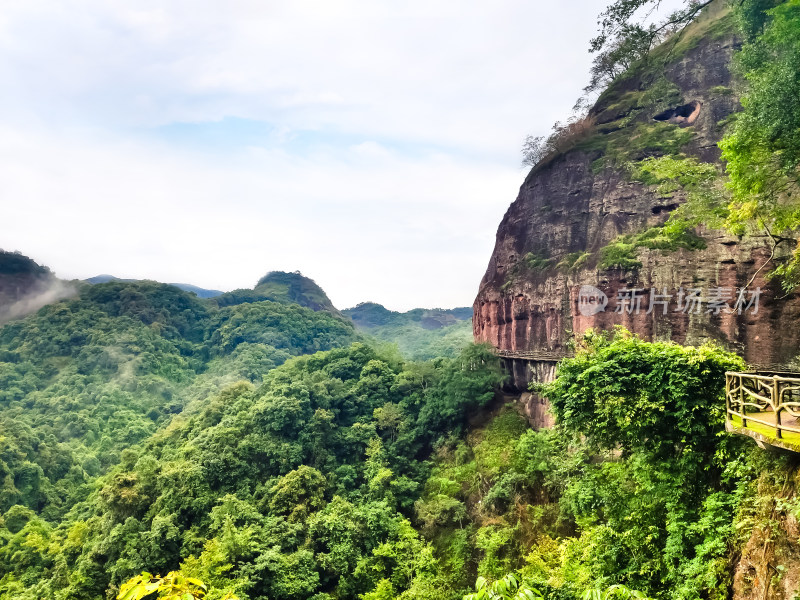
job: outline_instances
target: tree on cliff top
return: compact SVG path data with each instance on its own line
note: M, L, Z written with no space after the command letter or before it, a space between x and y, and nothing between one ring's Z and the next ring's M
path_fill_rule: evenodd
M678 32L695 19L701 10L716 0L687 0L684 7L672 13L663 21L646 24L648 17L659 8L660 0L616 0L598 17L599 33L590 42L590 52L596 54L592 67L590 83L584 90L588 92L602 90L614 79L625 72L636 62L646 57L653 48L670 34Z

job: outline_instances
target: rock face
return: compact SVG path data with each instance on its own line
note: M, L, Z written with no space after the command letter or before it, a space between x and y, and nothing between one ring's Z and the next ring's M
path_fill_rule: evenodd
M601 251L621 235L642 233L665 222L671 212L687 199L685 189L668 193L631 178L630 164L650 156L677 155L719 165L718 142L723 134L721 122L738 109L738 102L731 92L730 62L736 43L723 8L693 26L677 55L657 70L614 83L590 112L592 132L569 149L533 168L498 228L496 244L473 307L474 338L497 347L511 375L508 390L525 391L528 381L552 378L554 362L569 353L570 342L590 328L607 330L619 324L647 339L672 340L684 344L699 344L711 339L740 354L755 367L787 368L800 350L800 298L796 293L786 298L776 283L764 279L769 267L761 269L771 253L765 237L738 238L716 230L698 229L706 248L665 250L636 248L636 268L603 268Z
M729 598L733 600L794 600L800 587L800 522L796 513L792 508L797 502L797 492L800 487L800 471L789 462L784 473L770 473L771 478L763 475L758 485L759 500L754 514L749 515L750 526L741 532L750 538L738 549L738 557L732 570L732 582Z

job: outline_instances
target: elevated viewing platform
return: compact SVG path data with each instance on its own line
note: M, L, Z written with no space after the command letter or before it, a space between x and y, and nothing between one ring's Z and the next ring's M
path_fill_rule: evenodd
M752 437L762 447L770 446L800 453L800 373L772 372L726 372L726 431Z

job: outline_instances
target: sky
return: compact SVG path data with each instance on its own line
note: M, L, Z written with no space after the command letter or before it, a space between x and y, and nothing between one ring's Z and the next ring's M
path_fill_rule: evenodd
M588 79L591 57L586 50L604 1L470 0L313 0L158 0L0 0L0 244L0 248L23 252L67 280L103 274L192 284L219 290L250 288L269 270L299 271L317 281L339 309L372 300L395 310L471 305L491 254L498 224L524 179L520 149L526 134L545 135L556 120L564 120Z

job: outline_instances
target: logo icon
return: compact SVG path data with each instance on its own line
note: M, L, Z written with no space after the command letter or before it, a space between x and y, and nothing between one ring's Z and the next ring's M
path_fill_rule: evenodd
M591 316L604 311L608 303L608 297L603 291L593 286L587 285L582 285L579 291L578 300L578 309L581 315L586 316Z

